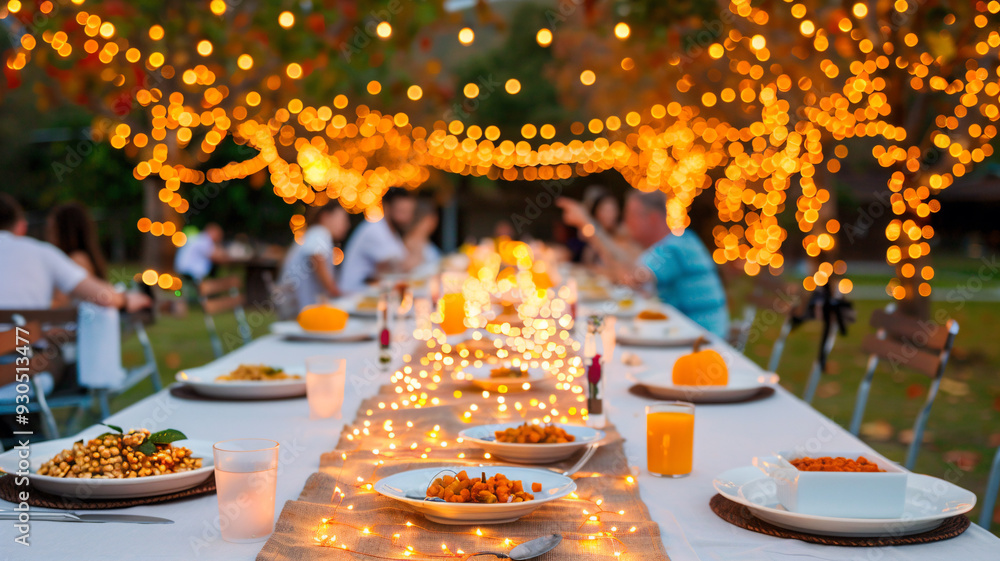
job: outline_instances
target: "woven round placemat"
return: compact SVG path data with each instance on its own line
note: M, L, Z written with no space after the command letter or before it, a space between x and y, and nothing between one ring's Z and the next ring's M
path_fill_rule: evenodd
M727 405L757 401L767 398L775 394L775 389L771 387L762 387L759 391L741 400L733 401L716 401L705 399L700 399L695 403L700 404L709 405L720 404ZM647 387L641 384L635 384L627 388L630 394L643 398L658 401L664 401L664 398L658 397L652 394Z
M963 533L970 525L968 516L960 515L945 519L941 525L926 532L904 536L852 537L822 536L781 528L759 519L752 514L747 507L717 494L710 501L710 508L722 519L741 528L775 537L798 540L816 544L855 547L876 547L921 544L950 539Z
M28 487L16 485L14 475L6 475L0 478L0 499L10 502L19 502L18 493L28 490L29 494L28 502L30 506L72 510L91 510L124 508L133 506L159 503L206 494L215 493L216 485L214 473L206 481L195 487L169 494L148 497L82 500L54 495L32 488L29 483Z
M243 402L266 401L277 401L295 399L305 399L305 395L292 396L276 398L272 397L231 399L207 396L198 393L186 384L177 383L169 387L169 393L174 397L181 399L199 401L208 401Z

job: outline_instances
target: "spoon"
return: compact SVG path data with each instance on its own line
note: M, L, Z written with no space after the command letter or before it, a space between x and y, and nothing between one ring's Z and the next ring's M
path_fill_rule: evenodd
M522 561L536 558L550 551L559 545L563 537L559 534L550 534L523 543L515 547L507 554L495 552L481 552L470 555L467 559L478 556L485 555L492 555L498 558L505 559L511 559L517 561Z

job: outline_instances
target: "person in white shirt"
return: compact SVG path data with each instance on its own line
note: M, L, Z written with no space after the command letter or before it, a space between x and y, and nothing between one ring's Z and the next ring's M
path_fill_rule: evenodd
M144 294L132 292L118 292L108 283L92 275L53 245L27 236L27 223L22 207L8 194L0 193L0 264L0 309L38 310L51 308L56 289L78 300L88 301L99 305L133 312L151 306L151 300ZM1 386L14 380L0 380ZM0 395L4 393L0 386Z
M410 252L404 242L404 236L413 221L417 201L410 192L400 188L392 188L383 197L384 218L376 222L365 221L355 231L347 242L340 281L341 288L346 295L363 291L369 282L388 272L407 272L423 261L423 255Z
M335 200L313 210L307 222L309 226L301 240L301 244L294 242L284 261L279 282L294 293L297 309L317 303L321 298L335 298L342 294L335 277L334 260L334 242L344 239L350 226L349 214Z
M199 283L210 274L214 265L224 259L225 254L220 244L223 240L223 230L218 224L210 223L205 227L203 231L191 237L186 244L179 248L175 256L174 269L180 275L186 275Z

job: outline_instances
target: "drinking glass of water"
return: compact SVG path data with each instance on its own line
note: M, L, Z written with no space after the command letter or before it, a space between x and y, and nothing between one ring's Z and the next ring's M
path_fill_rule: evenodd
M346 377L346 359L329 356L314 356L306 358L306 374L307 396L311 418L327 418L333 416L340 418L343 403Z
M220 529L222 537L225 541L236 543L252 543L266 540L273 533L279 442L266 439L238 439L218 442L213 445L214 463L220 519Z

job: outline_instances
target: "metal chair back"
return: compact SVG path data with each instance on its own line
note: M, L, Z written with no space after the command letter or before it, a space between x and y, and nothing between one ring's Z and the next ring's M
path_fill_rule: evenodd
M201 281L199 285L199 297L205 316L205 321L215 357L219 358L226 353L214 319L215 314L232 311L236 317L238 330L243 345L252 341L252 332L247 319L244 307L245 298L241 292L241 279L235 275L216 279L208 278Z
M869 354L867 368L858 390L849 431L856 436L859 434L875 370L881 361L888 362L893 369L907 368L928 376L931 380L927 397L915 421L913 434L904 465L908 470L913 467L921 445L928 417L936 396L959 329L959 323L953 319L948 319L944 325L911 317L895 312L895 306L891 305L885 309L873 311L870 324L874 331L866 336L862 345L863 350Z
M1000 490L1000 448L999 446L994 456L982 505L982 509L979 521L979 525L989 530L991 526L993 515L998 493Z
M0 346L0 356L15 360L0 366L0 379L4 384L14 381L20 381L20 374L28 374L28 382L34 394L26 405L13 402L0 403L0 414L40 413L42 417L42 434L48 439L59 438L59 430L52 409L59 408L86 408L92 403L92 398L87 392L49 399L38 382L37 375L48 370L51 366L59 363L56 359L60 351L55 345L76 341L77 310L73 308L43 310L0 310L0 325L15 326L0 334L4 341ZM27 368L17 363L16 358L21 355L22 341L29 347L24 352L31 356ZM43 349L38 345L44 340L54 343Z

